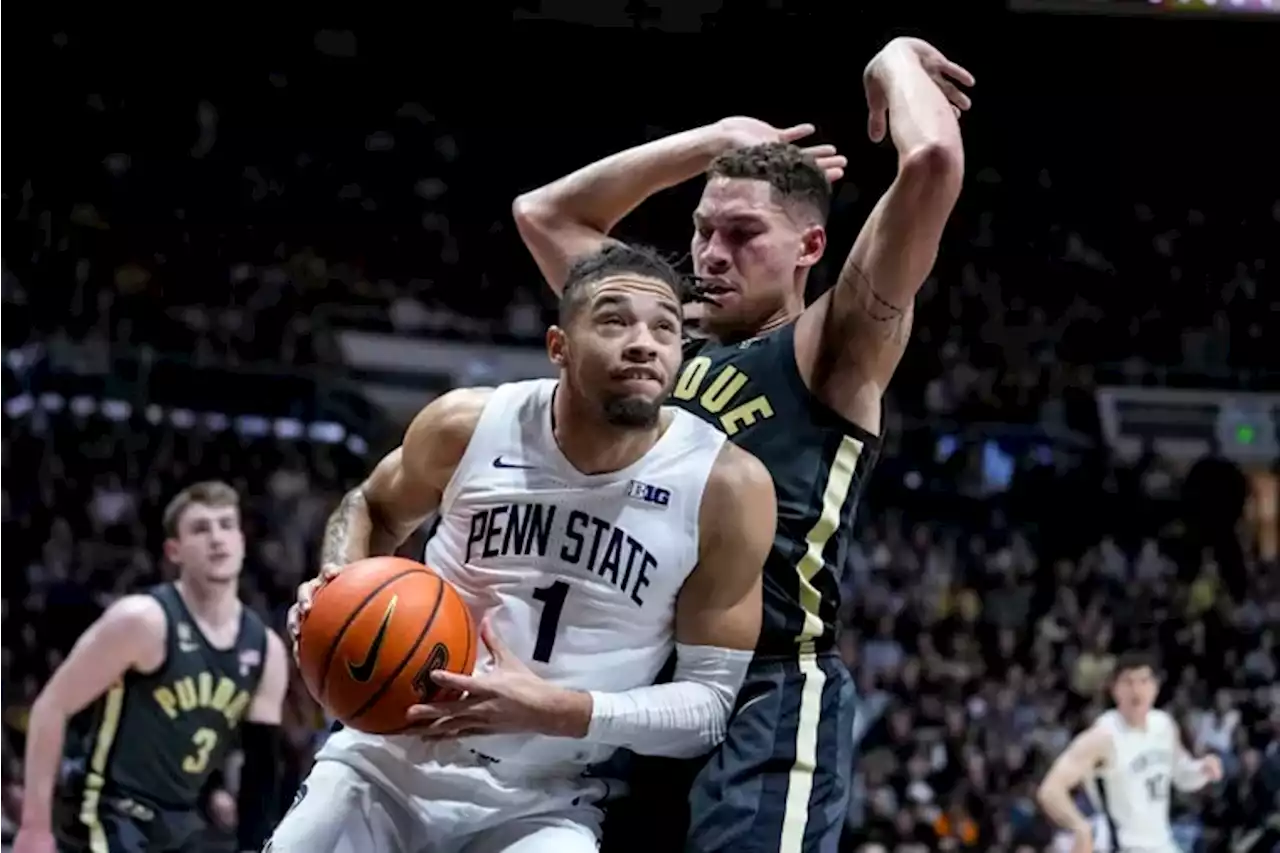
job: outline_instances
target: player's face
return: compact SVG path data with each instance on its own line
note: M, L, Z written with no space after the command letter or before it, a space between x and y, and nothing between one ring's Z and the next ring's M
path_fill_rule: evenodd
M765 181L717 177L709 180L694 215L694 233L690 249L696 274L708 288L712 303L706 306L703 324L712 334L753 333L761 324L783 310L788 300L802 295L803 273L820 259L825 248L825 230L777 201L772 187Z
M1126 715L1143 715L1153 707L1158 694L1159 684L1152 669L1146 666L1124 670L1116 674L1112 690L1114 700L1118 709Z
M211 506L195 503L184 510L178 521L177 535L165 542L166 556L188 576L207 583L235 583L241 572L245 551L245 542L238 509L232 506Z
M613 276L591 284L585 303L566 331L554 326L547 337L551 359L562 368L566 379L579 394L596 404L607 422L625 428L647 428L656 424L661 407L671 392L681 359L681 312L672 288L664 282L635 275Z

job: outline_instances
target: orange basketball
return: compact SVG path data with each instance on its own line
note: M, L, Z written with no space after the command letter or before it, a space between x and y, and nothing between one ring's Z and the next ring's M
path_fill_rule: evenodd
M466 605L448 582L424 565L397 557L375 557L353 563L319 589L302 624L298 650L301 673L310 692L330 715L359 730L383 735L405 729L405 713L411 705L442 698L429 673L438 668L470 675L474 666L477 648L477 632Z

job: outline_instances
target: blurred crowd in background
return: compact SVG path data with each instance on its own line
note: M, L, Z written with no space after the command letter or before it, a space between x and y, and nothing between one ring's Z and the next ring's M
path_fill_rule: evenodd
M977 73L976 108L966 123L967 183L934 272L919 299L914 341L891 393L886 456L860 513L864 534L848 565L845 655L862 691L862 754L849 819L850 850L1045 850L1061 844L1031 798L1048 763L1106 702L1107 674L1117 651L1144 645L1164 653L1167 702L1193 751L1223 756L1225 781L1177 803L1177 827L1184 849L1214 849L1280 809L1280 566L1256 524L1257 500L1225 461L1192 467L1151 450L1123 459L1104 448L1094 391L1099 383L1267 390L1278 387L1280 181L1232 179L1242 167L1226 148L1125 160L1111 142L1139 151L1168 102L1135 103L1124 86L1090 106L1108 122L1131 122L1081 153L1091 128L1025 128L1009 143L1012 115L1049 116L1062 100L1021 95L989 53L970 59L961 37L939 45ZM397 422L368 402L339 342L343 328L373 328L408 337L526 347L532 363L553 305L516 240L507 208L515 194L621 146L685 127L689 105L594 126L578 104L551 105L535 125L436 106L432 89L398 52L350 30L247 37L233 69L214 61L221 49L168 41L145 63L129 60L130 36L47 30L24 48L45 82L37 96L17 96L42 133L15 143L25 165L5 172L3 520L9 564L3 588L3 813L7 830L18 816L25 709L78 635L114 597L162 579L158 517L165 500L196 478L223 477L242 491L249 540L244 597L279 629L297 584L315 571L320 527L336 501L395 439ZM855 158L849 179L837 188L830 265L835 265L892 172L890 158L861 142L856 74L847 74L851 116L815 99L803 116L773 95L729 107L780 121L813 120ZM326 723L299 683L288 701L289 791L304 774ZM675 193L639 214L630 228L667 249L687 243L688 197ZM1233 520L1210 525L1199 510L1221 500L1236 504ZM517 113L520 92L491 95ZM880 31L864 35L866 58L878 47Z

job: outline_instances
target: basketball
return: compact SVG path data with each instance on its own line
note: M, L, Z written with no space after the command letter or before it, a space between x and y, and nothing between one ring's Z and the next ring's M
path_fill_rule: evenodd
M406 728L405 713L410 706L443 698L429 674L437 668L470 675L476 658L477 632L467 607L451 584L422 564L396 557L376 557L354 562L318 590L300 628L299 666L309 692L331 716L360 731L377 734L391 734Z

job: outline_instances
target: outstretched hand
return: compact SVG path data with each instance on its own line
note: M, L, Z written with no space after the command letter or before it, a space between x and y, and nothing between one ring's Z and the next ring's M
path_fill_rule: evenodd
M972 87L976 80L969 71L949 59L940 51L929 43L917 38L900 37L889 42L866 66L863 78L869 112L868 121L868 135L873 142L882 142L888 130L888 82L895 64L904 60L917 63L930 77L948 99L957 117L972 106L971 99L959 86Z
M492 654L493 664L487 672L465 675L437 669L430 675L437 686L449 691L456 691L460 698L415 705L407 711L406 718L415 733L430 739L497 734L532 733L570 737L584 737L590 722L592 706L589 694L558 687L534 673L498 636L487 618L481 625L481 638Z
M785 128L778 128L758 119L740 116L722 119L717 125L727 148L745 147L778 142L794 144L814 134L817 130L812 123L804 123ZM843 178L848 162L846 157L839 154L834 145L822 144L800 148L804 153L813 159L824 172L830 184Z

